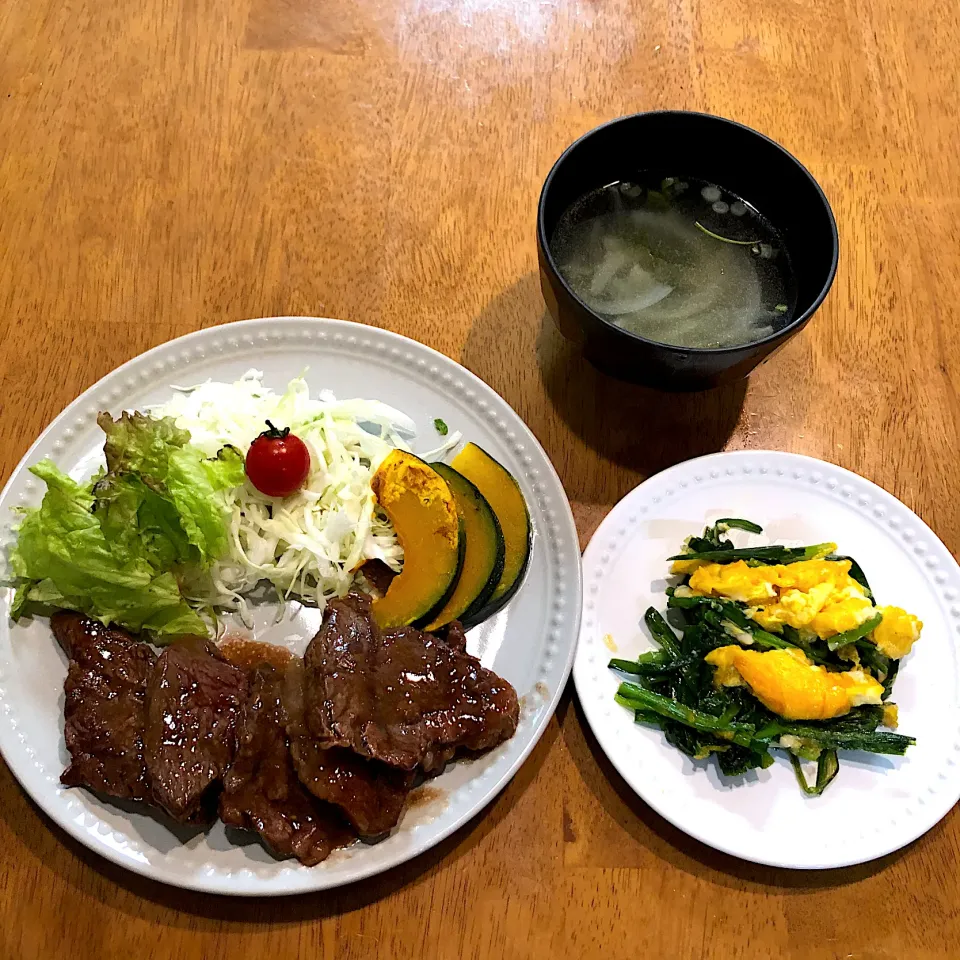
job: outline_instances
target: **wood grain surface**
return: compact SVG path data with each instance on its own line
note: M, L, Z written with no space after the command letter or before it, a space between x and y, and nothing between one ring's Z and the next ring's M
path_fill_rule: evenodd
M169 338L230 320L280 314L335 316L381 326L421 340L461 361L499 391L526 420L552 457L573 504L583 544L613 503L650 473L689 457L719 449L774 448L815 455L855 470L888 489L920 514L955 552L960 546L957 492L960 260L958 8L931 0L781 0L218 0L0 0L0 478L4 480L42 427L77 394L120 363ZM184 893L136 878L86 852L41 816L3 767L0 776L0 958L392 958L664 957L673 958L947 958L960 956L960 815L955 811L911 848L877 863L823 874L758 868L715 853L673 830L634 797L598 752L569 688L545 737L508 789L488 810L438 848L386 875L330 894L248 902ZM570 141L599 121L658 106L718 112L763 130L801 158L825 187L839 221L842 251L837 284L814 322L744 386L674 398L602 379L569 352L546 318L536 279L534 220L538 190L554 159Z

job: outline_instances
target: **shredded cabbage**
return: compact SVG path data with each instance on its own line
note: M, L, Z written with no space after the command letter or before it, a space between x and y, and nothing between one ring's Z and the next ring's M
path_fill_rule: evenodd
M360 399L338 401L329 390L312 399L303 376L293 379L281 396L263 386L261 371L250 369L235 384L209 381L190 388L177 388L173 399L150 410L152 416L174 417L178 427L189 431L191 443L213 458L228 443L244 453L270 420L278 428L287 427L309 447L312 469L302 489L281 501L262 495L248 480L238 487L220 492L228 512L228 551L208 569L191 575L181 585L186 598L201 605L236 610L248 620L245 597L264 579L273 584L281 599L300 597L323 608L329 598L347 593L357 568L370 559L380 559L396 571L401 567L403 551L389 522L377 505L371 489L371 478L380 463L393 448L408 449L416 428L409 416L379 401Z

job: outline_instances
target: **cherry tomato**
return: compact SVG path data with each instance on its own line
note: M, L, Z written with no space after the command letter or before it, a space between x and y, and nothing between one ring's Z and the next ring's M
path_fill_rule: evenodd
M300 488L307 478L310 470L310 457L308 449L301 439L290 433L289 428L279 430L266 420L269 429L260 434L252 443L245 458L245 468L247 477L260 492L273 497L287 497Z

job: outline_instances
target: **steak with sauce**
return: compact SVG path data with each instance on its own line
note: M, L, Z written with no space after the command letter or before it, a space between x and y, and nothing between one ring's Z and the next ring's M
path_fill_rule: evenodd
M285 696L290 749L295 768L302 783L318 799L336 805L361 837L372 838L386 833L396 825L402 813L406 798L413 784L414 775L362 757L348 749L324 746L307 729L304 713L304 675L303 662L298 660L288 669Z
M247 696L247 673L222 658L213 644L199 639L175 643L164 650L157 661L148 685L144 748L152 798L175 819L186 822L205 822L213 817L216 807L216 793L235 752L238 713Z
M309 792L319 800L335 805L350 822L358 836L369 839L385 835L398 823L414 781L414 774L392 768L378 761L365 759L345 748L324 748L313 737L291 737L290 749L298 776Z
M355 836L333 807L316 800L298 780L291 757L286 730L287 714L284 704L285 671L264 663L254 668L250 678L249 694L240 712L237 730L237 751L232 765L226 773L219 806L220 817L226 824L256 831L269 849L279 857L293 856L309 867L326 859L334 849L354 842Z
M61 780L67 785L83 785L109 796L155 802L178 820L199 823L211 818L219 797L220 817L228 824L256 831L276 856L292 856L311 866L357 836L377 837L396 826L416 777L438 772L456 752L488 750L514 734L520 713L515 689L466 653L463 629L453 622L441 638L409 627L381 633L372 618L368 599L355 596L329 603L321 629L308 647L304 660L253 641L232 641L222 650L200 638L174 644L157 656L149 645L79 614L62 612L50 619L54 634L71 659L65 689L65 736L72 759Z
M371 617L369 599L354 595L329 602L321 629L307 648L304 659L306 675L305 728L322 746L348 748L360 755L409 772L419 767L426 773L439 771L456 750L480 751L491 748L514 735L519 717L518 697L511 685L483 666L462 647L462 631L449 629L450 642L408 626L381 633Z
M144 756L143 732L145 723L147 684L157 658L150 646L136 640L124 630L108 627L79 613L61 611L50 617L53 634L70 659L64 690L64 734L70 761L60 780L67 786L84 786L110 797L139 800L149 798L149 786Z

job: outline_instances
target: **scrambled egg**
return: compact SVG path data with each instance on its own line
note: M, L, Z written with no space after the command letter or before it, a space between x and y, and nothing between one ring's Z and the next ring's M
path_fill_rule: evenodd
M873 633L873 639L880 651L892 659L900 659L909 653L913 643L919 638L923 624L918 618L897 607L886 606L878 609L884 618Z
M823 667L812 664L800 649L761 651L745 650L736 644L715 649L706 655L705 660L716 668L714 682L719 686L737 686L746 684L753 695L771 711L789 720L826 720L844 715L854 707L866 704L881 704L883 686L864 671L829 672Z
M860 584L849 575L850 561L810 560L784 565L749 566L743 561L725 564L704 564L693 571L689 584L693 594L725 598L743 603L748 607L747 614L765 630L779 633L784 624L824 639L857 627L876 614L876 610Z

